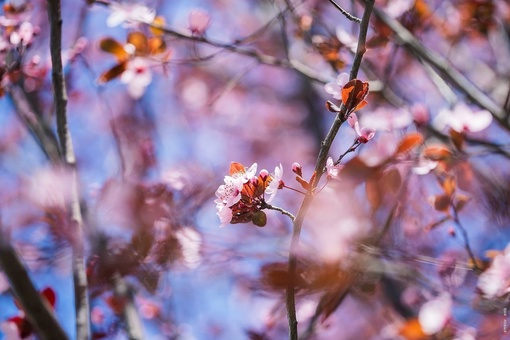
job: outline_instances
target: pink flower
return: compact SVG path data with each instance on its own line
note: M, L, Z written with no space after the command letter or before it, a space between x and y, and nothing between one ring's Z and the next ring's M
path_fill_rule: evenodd
M335 82L331 82L326 84L324 87L326 92L332 95L335 99L339 100L343 99L342 98L341 92L343 87L349 80L349 75L346 73L342 73L340 74L339 74Z
M436 168L438 164L438 161L434 161L421 157L418 162L417 166L416 166L412 168L413 173L417 174L418 175L425 175L427 174L432 170Z
M139 99L144 93L147 86L151 83L152 79L152 73L148 65L144 59L139 57L137 57L127 63L126 70L122 74L120 80L124 83L128 85L128 93L135 99Z
M214 202L218 205L222 205L230 207L238 202L241 198L241 193L243 186L242 178L237 178L230 176L225 176L224 180L225 184L219 186L215 194L216 194L217 198Z
M414 104L410 109L411 114L416 125L421 126L425 125L426 124L430 121L430 113L428 109L424 104L421 104L417 103L419 104Z
M503 253L497 255L494 259L490 267L484 272L480 276L478 280L478 286L485 298L491 299L503 296L510 292L510 245L508 245Z
M338 179L339 179L339 173L343 166L339 164L335 165L333 160L332 157L328 157L326 164L326 172L327 178Z
M156 15L155 11L143 5L137 4L125 4L111 3L109 8L113 11L107 19L107 26L111 27L115 27L124 22L125 22L126 26L132 26L138 23L152 23L154 20Z
M191 11L188 18L190 31L194 34L200 35L204 33L209 26L211 19L211 18L209 14L203 10L199 9L196 9Z
M270 197L265 201L268 202L268 203L272 201L277 193L278 189L282 189L284 184L282 180L283 173L283 169L281 163L279 166L275 167L274 175L272 177L271 181L270 181L268 186L265 190L265 194L270 195Z
M452 129L460 133L465 132L478 132L487 128L492 123L492 115L487 110L474 111L464 103L458 103L452 110L446 109L442 109L439 113L434 124L441 125L438 127L448 126Z
M16 45L23 44L21 45L26 46L31 43L33 37L35 32L34 28L31 23L27 22L23 22L20 26L17 31L12 32L9 38L11 44Z
M228 207L224 205L220 204L219 203L216 207L218 211L217 214L220 219L221 225L220 223L220 227L224 227L229 224L232 220L233 214L232 210Z
M368 128L364 127L360 127L360 125L358 121L358 119L355 113L352 113L348 118L347 120L349 125L353 128L358 136L357 141L364 144L368 142L370 140L375 136L375 130Z
M442 330L451 317L452 310L452 299L449 293L443 291L438 297L423 304L419 312L418 319L422 329L425 334L430 335L434 334Z

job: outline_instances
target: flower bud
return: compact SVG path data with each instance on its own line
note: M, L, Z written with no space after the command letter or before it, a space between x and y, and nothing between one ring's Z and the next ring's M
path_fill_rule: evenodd
M292 171L296 174L300 176L302 176L302 166L298 163L296 162L292 164Z

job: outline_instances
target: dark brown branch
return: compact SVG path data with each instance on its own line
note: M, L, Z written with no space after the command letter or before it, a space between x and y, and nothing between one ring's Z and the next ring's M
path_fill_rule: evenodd
M350 14L333 0L329 0L331 4L333 4L347 19L354 22L361 23L362 19Z
M57 128L64 164L69 167L73 177L73 182L71 190L72 195L69 204L69 216L75 227L75 235L73 247L73 273L75 296L76 324L76 339L81 340L88 340L90 336L90 331L88 294L85 262L84 257L83 222L81 212L78 188L78 183L76 167L76 159L73 148L71 136L67 121L67 96L61 56L62 50L62 28L61 5L60 0L47 0L48 4L48 16L50 23L50 48L52 64L52 79L56 112Z
M322 142L315 168L315 177L311 184L310 188L301 205L294 221L288 260L289 282L286 291L286 304L289 327L289 340L298 340L298 332L297 328L298 322L296 316L295 287L297 260L297 254L299 246L300 235L303 223L314 196L314 191L318 184L324 172L327 156L338 131L343 122L347 109L343 104L341 110L336 116L324 141ZM361 60L366 49L365 44L368 28L370 15L374 4L374 0L369 0L367 3L361 24L358 40L358 46L351 72L351 80L356 77L361 64Z
M5 236L0 234L0 265L9 280L10 284L30 323L34 328L39 338L47 340L62 340L69 338L56 319L54 313L50 311L47 304L43 301L39 293L34 286L22 261L8 241Z

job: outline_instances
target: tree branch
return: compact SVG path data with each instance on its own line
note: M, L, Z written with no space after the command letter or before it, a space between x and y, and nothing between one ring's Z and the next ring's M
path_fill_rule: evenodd
M338 131L344 120L347 109L343 104L340 111L336 116L324 141L322 142L315 168L315 177L311 184L310 188L301 205L294 221L288 260L289 283L286 290L286 304L289 327L289 340L298 340L298 332L297 328L298 322L296 316L295 289L297 258L301 230L306 215L314 197L314 191L323 175L328 153ZM367 2L360 27L357 50L349 78L353 79L357 76L363 55L366 50L365 44L370 15L375 1L371 0Z
M90 336L89 308L87 288L86 268L84 256L83 223L81 212L78 188L78 181L76 167L76 159L73 148L71 136L67 122L67 114L66 110L67 102L67 96L61 56L62 50L62 28L61 5L60 0L47 0L48 4L48 16L50 23L50 48L52 64L52 77L56 112L57 128L61 150L63 157L63 162L70 170L73 178L71 192L71 198L69 204L69 212L70 218L75 227L75 237L73 244L73 274L75 295L76 325L76 339L81 340L88 340Z
M449 82L454 85L457 89L461 91L471 100L481 107L489 111L498 122L506 129L510 131L510 122L506 114L505 109L497 104L489 97L479 89L468 79L451 65L445 58L425 47L402 25L396 20L389 16L382 10L375 8L373 14L393 31L398 42L402 44L408 51L415 55L435 69ZM368 4L368 0L359 0L361 3Z
M62 340L69 338L56 319L54 314L50 310L47 305L42 299L38 291L34 286L22 261L4 235L0 233L0 265L8 278L11 286L30 323L34 328L39 338L46 340Z
M361 23L362 19L350 14L333 0L329 0L331 4L333 4L347 19L354 22Z

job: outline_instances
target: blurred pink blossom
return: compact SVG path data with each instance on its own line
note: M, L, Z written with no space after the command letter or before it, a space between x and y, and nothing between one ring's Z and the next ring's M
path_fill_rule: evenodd
M452 312L452 299L449 293L444 292L435 298L423 304L419 312L418 319L422 329L425 334L430 335L434 334L442 330L451 318Z
M364 114L360 119L363 126L370 129L380 131L391 131L404 128L408 126L413 122L413 118L409 110L403 109L404 108L398 109L383 107L379 107L375 111Z
M107 19L107 26L112 27L117 26L122 23L129 27L135 25L139 23L151 23L155 20L156 15L155 11L143 5L139 4L126 4L112 3L109 5L112 12Z
M202 35L210 25L211 18L209 14L205 11L201 9L195 9L190 12L188 19L190 32L191 31L193 34Z
M424 104L418 103L419 104L414 104L410 109L411 114L414 121L416 125L421 126L425 125L426 124L430 121L430 113L428 109Z
M343 87L349 80L349 75L346 73L340 73L337 77L335 82L332 82L328 83L324 86L325 90L327 93L332 95L334 99L341 100L342 96L341 91Z
M220 227L224 227L229 224L232 220L233 215L233 211L228 207L224 205L220 204L217 204L216 207L218 211L217 214L220 219L221 225L220 223Z
M481 291L484 297L491 299L504 296L510 292L510 245L508 245L503 253L497 255L494 259L490 267L484 272L480 276L478 280L478 287Z
M487 110L474 111L464 103L458 103L452 110L448 109L442 109L439 113L434 122L437 128L441 129L445 126L449 126L452 129L460 133L465 132L478 132L487 128L492 123L492 115Z
M147 62L142 58L138 57L128 62L126 69L122 74L120 79L123 83L127 84L128 88L128 94L135 99L139 99L145 92L147 86L151 83L152 79L152 73Z
M370 140L375 136L375 130L370 128L365 127L361 127L356 114L352 113L347 120L349 125L354 128L355 131L358 136L357 141L364 144L368 142Z
M20 45L26 46L31 43L33 37L35 32L34 28L31 23L27 22L23 22L20 26L16 31L12 32L9 39L10 39L11 44L16 45Z

